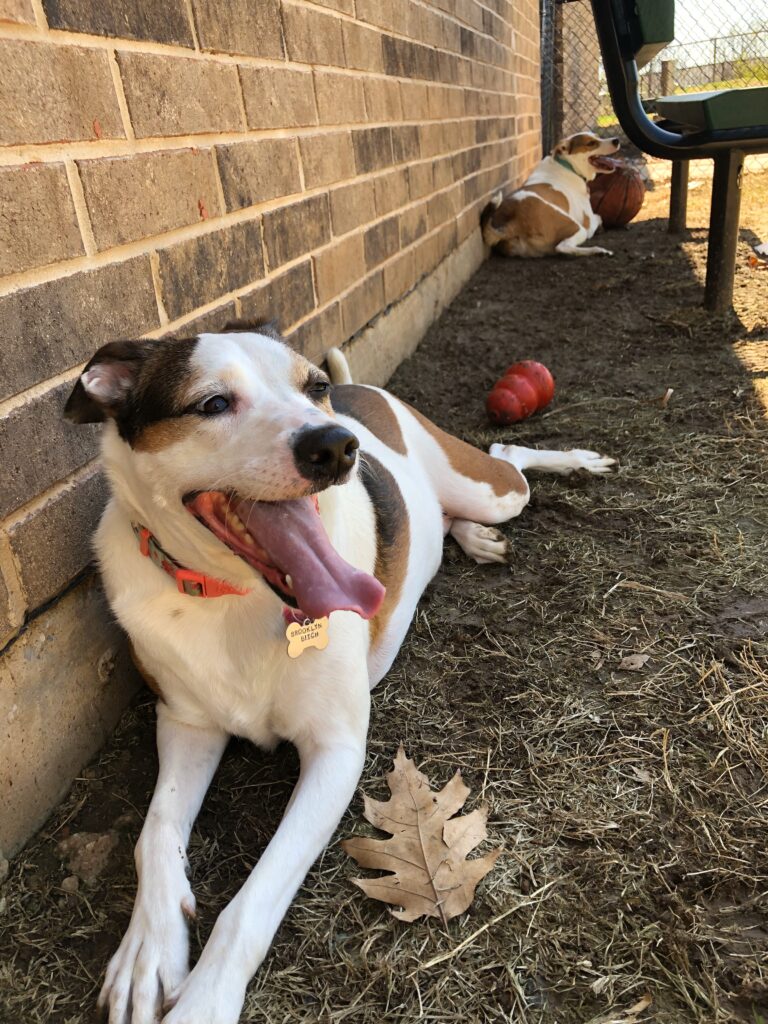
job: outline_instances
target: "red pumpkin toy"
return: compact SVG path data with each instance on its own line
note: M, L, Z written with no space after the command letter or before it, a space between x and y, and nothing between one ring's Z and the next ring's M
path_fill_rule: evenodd
M511 365L491 391L486 402L486 410L491 421L498 425L506 425L523 419L549 404L554 394L555 387L553 378L548 369L540 363L530 360L526 360Z

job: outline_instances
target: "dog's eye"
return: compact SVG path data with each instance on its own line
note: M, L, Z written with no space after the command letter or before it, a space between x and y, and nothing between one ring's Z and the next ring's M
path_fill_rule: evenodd
M213 395L197 405L197 411L203 415L208 416L213 416L218 415L224 412L229 408L231 403L228 397L221 395Z
M310 383L307 387L307 393L314 398L319 398L324 396L328 393L330 386L329 382L325 380L317 380Z

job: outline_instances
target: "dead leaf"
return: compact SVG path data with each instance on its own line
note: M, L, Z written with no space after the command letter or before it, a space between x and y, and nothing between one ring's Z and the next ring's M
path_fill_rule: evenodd
M594 1024L639 1024L638 1017L647 1009L652 1005L653 999L649 994L645 994L642 998L625 1011L619 1011L620 1015L616 1016L612 1013L598 1019Z
M633 654L623 658L618 667L618 671L628 671L637 672L641 671L649 659L651 655L643 654Z
M424 915L440 918L444 924L467 909L473 898L477 884L492 868L501 852L501 847L471 861L466 857L486 836L487 807L481 807L464 816L453 817L463 806L470 792L458 771L441 791L432 791L427 778L405 754L401 743L387 781L392 797L384 803L364 796L364 815L369 822L392 837L385 840L357 837L343 841L342 848L362 867L385 870L392 873L376 878L352 879L370 897L403 909L391 911L399 920L412 921Z

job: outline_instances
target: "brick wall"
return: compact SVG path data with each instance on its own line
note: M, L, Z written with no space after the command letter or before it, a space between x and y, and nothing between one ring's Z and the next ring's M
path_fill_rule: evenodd
M313 360L352 336L412 289L477 228L479 207L499 183L519 181L538 155L538 4L531 0L230 0L0 0L0 647L13 638L31 614L60 594L89 563L89 538L105 498L97 465L98 429L69 427L61 421L61 406L82 364L98 345L111 339L217 329L233 318L276 315L289 341Z

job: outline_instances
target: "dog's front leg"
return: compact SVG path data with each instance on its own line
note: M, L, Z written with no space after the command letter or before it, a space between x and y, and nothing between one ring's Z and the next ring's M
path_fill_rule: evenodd
M109 1012L109 1024L153 1024L158 1018L164 999L181 984L188 972L188 937L185 917L194 915L195 902L186 874L186 848L191 828L229 737L222 730L191 727L175 720L162 700L158 705L157 736L159 771L156 787L135 852L138 888L130 924L118 950L110 962L98 1004Z
M248 982L264 958L275 932L309 869L330 839L353 795L362 770L367 716L360 736L353 733L297 743L301 759L300 777L280 826L242 889L219 917L199 961L177 994L175 1005L163 1020L163 1024L237 1024Z

